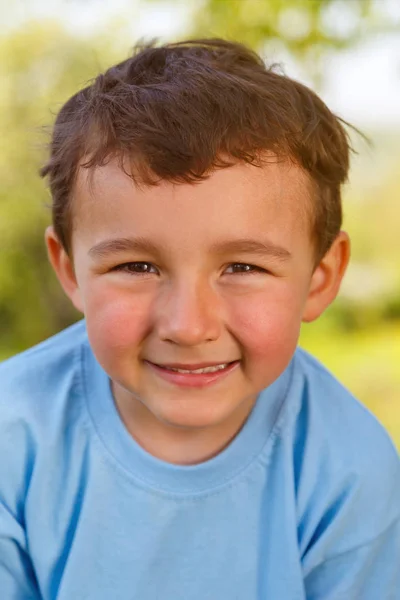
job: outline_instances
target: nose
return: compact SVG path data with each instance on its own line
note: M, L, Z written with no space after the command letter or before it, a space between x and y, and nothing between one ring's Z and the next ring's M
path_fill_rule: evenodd
M169 290L159 298L158 315L157 314L158 333L161 340L184 346L197 346L205 342L219 339L221 328L221 311L220 302L215 291L210 285L203 282L187 279L170 286Z

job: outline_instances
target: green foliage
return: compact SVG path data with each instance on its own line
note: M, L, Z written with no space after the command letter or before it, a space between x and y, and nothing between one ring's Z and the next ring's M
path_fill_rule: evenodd
M321 59L327 52L346 48L376 33L388 32L396 28L374 0L186 0L186 3L194 6L194 14L191 23L190 34L201 37L223 37L245 43L260 51L265 50L268 55L277 49L281 54L284 49L303 66L308 76L318 83L323 76ZM163 0L169 4L172 0Z
M273 38L281 39L295 55L308 53L313 46L320 45L340 48L357 40L372 16L372 0L352 0L350 9L346 9L353 19L353 26L342 32L329 23L333 9L344 9L344 3L333 0L210 0L200 3L195 30L213 33L241 40L258 48L266 40Z
M0 151L0 176L2 184L0 190L0 356L14 353L27 347L71 323L78 316L65 297L48 265L43 238L45 226L50 223L49 210L45 207L50 201L44 183L39 179L38 171L45 158L45 142L49 141L40 127L53 122L53 115L64 101L90 78L96 75L102 67L92 41L79 41L66 35L58 23L42 25L36 23L0 39L0 54L3 58L0 68L0 137L2 144Z

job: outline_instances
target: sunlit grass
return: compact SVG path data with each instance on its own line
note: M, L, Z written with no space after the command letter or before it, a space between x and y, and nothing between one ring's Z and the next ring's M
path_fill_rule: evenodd
M362 402L374 413L387 430L400 450L400 323L383 323L375 329L357 331L350 333L344 333L331 327L324 327L318 328L317 324L304 326L300 338L300 346L315 356Z

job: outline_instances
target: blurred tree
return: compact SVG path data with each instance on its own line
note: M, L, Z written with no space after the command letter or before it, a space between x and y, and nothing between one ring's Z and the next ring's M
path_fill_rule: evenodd
M211 37L225 37L246 43L260 51L279 51L286 50L302 64L307 75L318 83L322 75L323 57L327 52L346 48L375 34L400 29L399 24L395 25L386 10L382 0L185 0L185 3L193 4L194 12L190 27L190 34ZM172 0L160 0L170 4Z
M50 109L55 113L64 101L90 78L96 75L106 64L99 64L99 56L107 55L106 63L111 62L115 58L103 42L101 53L98 49L100 40L78 40L67 35L58 23L30 23L23 28L0 38L0 54L3 59L0 65L0 181L0 358L23 349L61 329L79 317L66 299L48 265L43 237L45 226L51 221L47 206L50 201L44 185L37 172L45 158L45 143L49 140L39 128L52 120Z

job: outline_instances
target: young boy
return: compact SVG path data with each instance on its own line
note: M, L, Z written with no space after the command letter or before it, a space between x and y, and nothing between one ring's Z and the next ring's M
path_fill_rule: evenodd
M340 600L387 600L400 598L400 461L390 439L374 417L316 360L297 346L301 323L316 320L336 297L350 257L349 236L342 230L340 189L348 173L349 145L343 125L310 89L266 67L258 56L241 45L220 40L196 40L157 47L147 44L72 97L61 109L54 128L50 158L42 173L49 177L53 201L53 225L45 232L49 258L62 287L85 320L0 365L0 600Z

